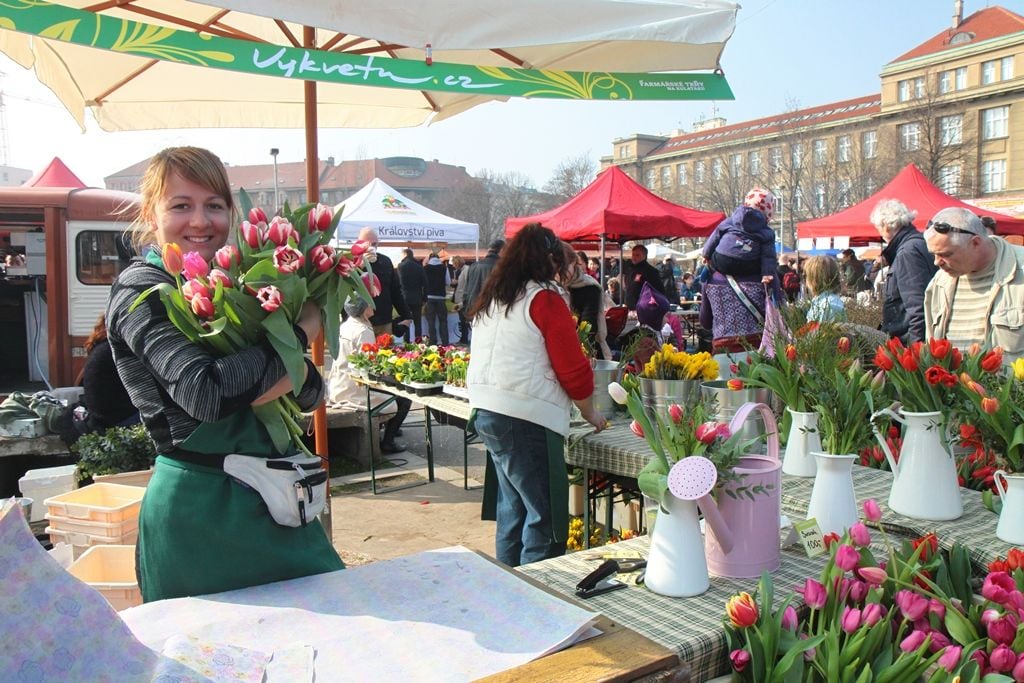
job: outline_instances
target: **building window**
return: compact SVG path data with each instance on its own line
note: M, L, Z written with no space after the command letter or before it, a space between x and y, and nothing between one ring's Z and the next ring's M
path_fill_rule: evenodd
M1000 61L1001 69L1000 68L1001 76L1001 80L1005 81L1014 78L1014 56L1009 56L1001 59Z
M802 160L803 154L802 147L802 143L798 142L791 145L791 165L793 169L798 169L802 167Z
M793 194L792 204L793 212L799 212L803 210L803 192L801 187L797 187Z
M869 176L864 180L864 190L867 196L873 195L878 188L877 183L873 177Z
M730 156L730 176L734 178L739 178L742 173L742 154L738 153L735 153Z
M687 185L687 168L685 164L681 163L676 166L677 177L677 181L680 186L684 186Z
M987 161L982 164L981 175L981 180L982 192L986 193L997 192L1004 190L1006 181L1006 159Z
M987 85L992 84L998 80L997 75L997 67L998 63L995 59L990 61L986 61L982 63L981 72L981 85Z
M628 148L624 145L619 147L619 158L622 159L626 159L628 155Z
M940 145L944 146L959 145L962 141L962 115L942 116L938 121Z
M953 72L948 70L942 72L939 74L938 83L940 94L945 94L951 92L954 86Z
M898 102L905 102L911 100L911 82L908 80L902 80L898 82Z
M899 125L899 131L902 151L914 151L920 148L920 125L916 122Z
M705 182L705 160L700 160L695 163L695 182L699 184Z
M846 208L850 206L851 202L851 195L852 183L849 179L844 179L839 181L839 208Z
M815 187L815 206L818 211L825 211L826 191L825 184L817 184Z
M960 67L955 70L955 89L959 91L967 88L967 67Z
M826 141L822 139L813 140L813 155L815 166L822 166L826 164L827 160L827 148Z
M939 186L942 191L952 196L959 194L961 170L959 164L955 165L950 165L942 167L939 172Z
M987 140L1008 137L1008 106L1003 106L990 109L982 110L982 139Z
M657 173L656 169L648 169L647 174L647 187L650 189L654 189L656 185L657 179Z
M761 159L759 151L752 151L748 153L748 171L751 176L756 176L760 174Z
M75 240L76 260L76 276L79 282L86 285L111 285L128 263L119 258L117 242L121 234L115 231L99 230L88 230L79 233Z
M712 160L712 172L711 170L713 180L721 180L723 176L723 163L721 158L716 158Z
M661 168L661 183L663 188L667 188L671 186L672 180L672 171L670 166L667 165Z
M923 99L925 96L925 77L918 77L914 79L914 97L917 99Z
M781 171L782 167L782 159L783 155L781 147L771 147L769 154L769 163L771 171L776 172Z
M837 137L837 158L839 162L844 163L851 161L852 145L851 137L847 135Z
M865 159L872 159L877 157L877 150L878 136L877 131L866 131L861 135L862 157Z

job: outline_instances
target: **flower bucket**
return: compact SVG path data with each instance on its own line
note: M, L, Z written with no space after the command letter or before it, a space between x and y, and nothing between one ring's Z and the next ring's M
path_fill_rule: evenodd
M704 397L715 401L714 415L719 422L730 422L742 406L748 403L756 403L772 406L774 396L770 389L750 387L736 390L727 388L727 380L715 380L702 383L701 388ZM770 433L761 414L757 414L743 423L740 433L744 441L763 437ZM773 417L771 433L778 432Z
M699 398L701 385L700 380L684 380L639 378L641 397L645 413L653 423L655 414L667 415L669 407L674 404L684 406L691 405Z
M707 524L705 552L709 572L713 575L736 578L757 578L764 572L774 572L781 564L780 542L782 471L782 464L779 458L779 444L774 416L768 406L762 403L750 403L739 407L730 424L730 430L739 430L757 418L767 426L767 455L749 455L742 457L733 469L739 478L719 489L716 500L721 519L727 528L732 542L728 552L729 542L720 542L713 525Z
M595 360L593 368L594 382L593 404L595 409L606 418L610 419L614 417L616 412L615 403L608 392L608 387L611 382L618 380L620 370L617 362L606 360Z

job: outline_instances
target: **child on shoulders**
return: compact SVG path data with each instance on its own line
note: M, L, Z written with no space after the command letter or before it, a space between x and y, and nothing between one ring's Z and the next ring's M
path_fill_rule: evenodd
M726 275L739 276L752 276L760 274L765 285L773 281L778 266L775 248L775 233L769 225L774 213L775 197L771 192L755 186L746 196L742 204L716 228L706 243L703 253L704 259L713 269Z

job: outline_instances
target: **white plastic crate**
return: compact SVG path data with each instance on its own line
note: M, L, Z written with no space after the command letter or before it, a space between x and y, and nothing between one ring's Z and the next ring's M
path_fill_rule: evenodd
M111 545L133 545L137 542L138 533L137 529L121 536L113 537L107 537L58 529L47 526L45 531L49 536L52 544L65 543L71 546L73 555L76 559L93 547Z
M101 593L116 611L142 604L142 598L135 571L135 545L97 545L88 549L68 567L68 572Z
M146 488L108 483L96 483L46 500L47 515L113 524L137 517Z
M29 470L19 480L19 489L24 497L33 499L31 522L41 521L47 511L44 500L75 490L77 465L62 466Z

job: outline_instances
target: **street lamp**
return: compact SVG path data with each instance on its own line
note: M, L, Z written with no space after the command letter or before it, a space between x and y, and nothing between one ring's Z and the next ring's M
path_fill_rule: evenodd
M276 212L280 206L278 192L278 172L277 157L279 152L279 148L270 148L270 154L273 159L274 181L273 179L274 189L274 211Z

